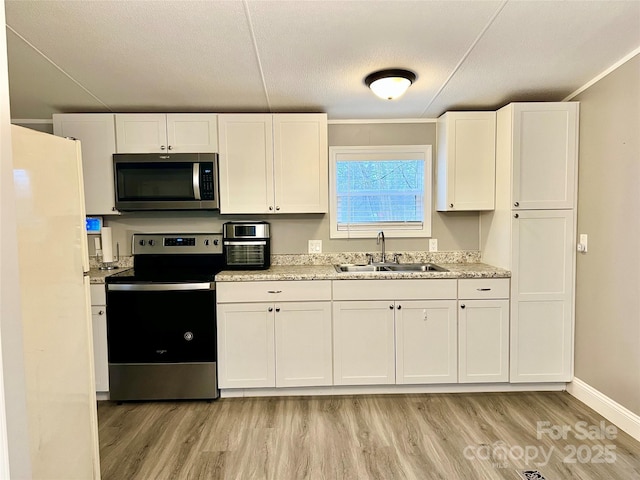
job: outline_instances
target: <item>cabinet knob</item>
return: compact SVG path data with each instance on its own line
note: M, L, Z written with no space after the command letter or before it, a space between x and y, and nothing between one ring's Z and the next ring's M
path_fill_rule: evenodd
M394 308L394 306L393 305L389 305L389 307L392 311Z
M278 312L280 312L280 307L276 307L275 311Z
M451 202L449 205L450 208L453 208L454 206L453 202L452 204Z
M268 310L270 312L274 311L273 310L273 307L269 307Z
M170 145L166 148L168 148L168 150L172 150L174 148Z
M112 207L112 211L115 211L113 212L117 211L116 207L114 207L116 206Z
M273 210L273 206L269 206L269 210L272 211Z
M461 304L460 308L463 309L467 308L466 307L466 305L465 304Z
M519 207L519 202L515 201L517 202L514 202L514 207Z
M163 145L161 145L160 148L161 150L165 150L167 148Z
M98 310L98 315L102 316L103 314L104 316L105 312L104 310L100 310L99 312Z
M515 213L517 214L514 214L514 218L517 218L515 219L519 218L519 214Z
M398 305L397 308L399 310L402 308L401 305Z
M280 209L280 207L278 206L276 206L276 211L279 211Z

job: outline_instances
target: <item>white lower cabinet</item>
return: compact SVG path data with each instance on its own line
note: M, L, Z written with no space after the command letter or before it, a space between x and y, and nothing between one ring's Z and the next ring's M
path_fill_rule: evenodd
M275 343L276 365L276 387L325 386L333 384L332 370L331 302L283 302L275 306Z
M217 327L219 388L241 388L325 386L332 384L331 281L277 281L273 282L217 282Z
M274 331L274 316L272 304L260 303L248 303L246 304L222 304L217 307L218 376L219 388L228 388L275 387L275 354Z
M509 279L459 279L458 324L459 354L459 383L496 383L509 381Z
M105 286L101 284L95 284L90 286L91 301L92 323L93 346L94 360L95 386L96 392L109 392L108 360L107 335L106 310L106 297Z
M394 311L393 302L383 301L345 301L343 302L334 302L333 309L334 369L334 384L339 385L368 385L391 384L395 383L395 372Z
M457 333L456 300L451 300L432 301L409 301L397 302L395 306L396 368L396 383L404 384L456 383L458 375L457 368Z
M217 282L218 375L220 389L240 389L294 387L452 384L457 383L509 383L510 339L509 304L510 282L508 278L491 279L405 279L227 282Z
M512 219L513 246L511 308L511 342L510 381L514 383L537 382L570 382L573 376L574 283L575 257L574 213L570 210L519 211Z
M400 279L396 280L352 280L336 281L333 286L334 384L341 385L421 384L440 383L455 383L457 379L457 336L456 303L457 281L453 279Z

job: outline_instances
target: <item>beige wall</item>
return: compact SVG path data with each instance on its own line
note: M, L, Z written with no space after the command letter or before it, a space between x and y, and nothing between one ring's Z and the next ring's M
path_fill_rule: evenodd
M576 286L576 337L575 376L640 416L640 149L640 54L579 95L574 100L580 101L580 136L578 232L589 234L588 253L578 254Z
M270 221L272 230L272 253L307 253L308 239L321 239L324 252L353 251L378 251L374 239L342 239L330 240L329 235L329 215L315 214L311 215L225 216L210 212L156 212L151 213L128 213L118 217L108 217L105 222L113 228L114 241L120 242L122 254L130 254L131 235L135 232L221 231L222 223L231 220L254 219ZM433 165L435 169L435 123L413 123L373 124L338 124L329 126L329 145L377 145L428 144L433 145ZM432 238L438 238L439 250L475 250L479 249L478 212L467 212L440 213L433 211L432 216ZM387 251L403 250L407 251L428 250L428 239L402 239L388 238ZM433 203L435 207L435 189Z

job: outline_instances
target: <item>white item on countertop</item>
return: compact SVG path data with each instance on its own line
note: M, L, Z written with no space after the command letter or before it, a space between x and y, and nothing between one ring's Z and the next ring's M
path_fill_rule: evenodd
M112 236L112 232L111 227L104 227L103 225L101 234L102 246L102 262L109 263L114 261L113 252Z

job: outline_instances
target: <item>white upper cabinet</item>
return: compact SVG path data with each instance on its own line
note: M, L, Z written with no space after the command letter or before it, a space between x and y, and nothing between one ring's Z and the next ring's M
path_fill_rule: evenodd
M218 152L217 121L218 114L115 114L116 124L117 153L214 153Z
M263 213L326 213L328 202L328 168L327 119L326 114L219 114L220 164L220 212L224 214Z
M512 182L512 193L513 207L520 209L569 209L574 207L578 140L578 102L551 102L549 103L515 103L503 108L511 110L512 131L510 148L513 161Z
M53 114L53 129L55 135L63 137L72 137L80 140L81 144L86 213L90 215L111 215L120 213L115 209L114 179L112 155L116 150L114 114Z
M447 112L437 119L437 211L474 211L494 209L495 185L496 112Z

